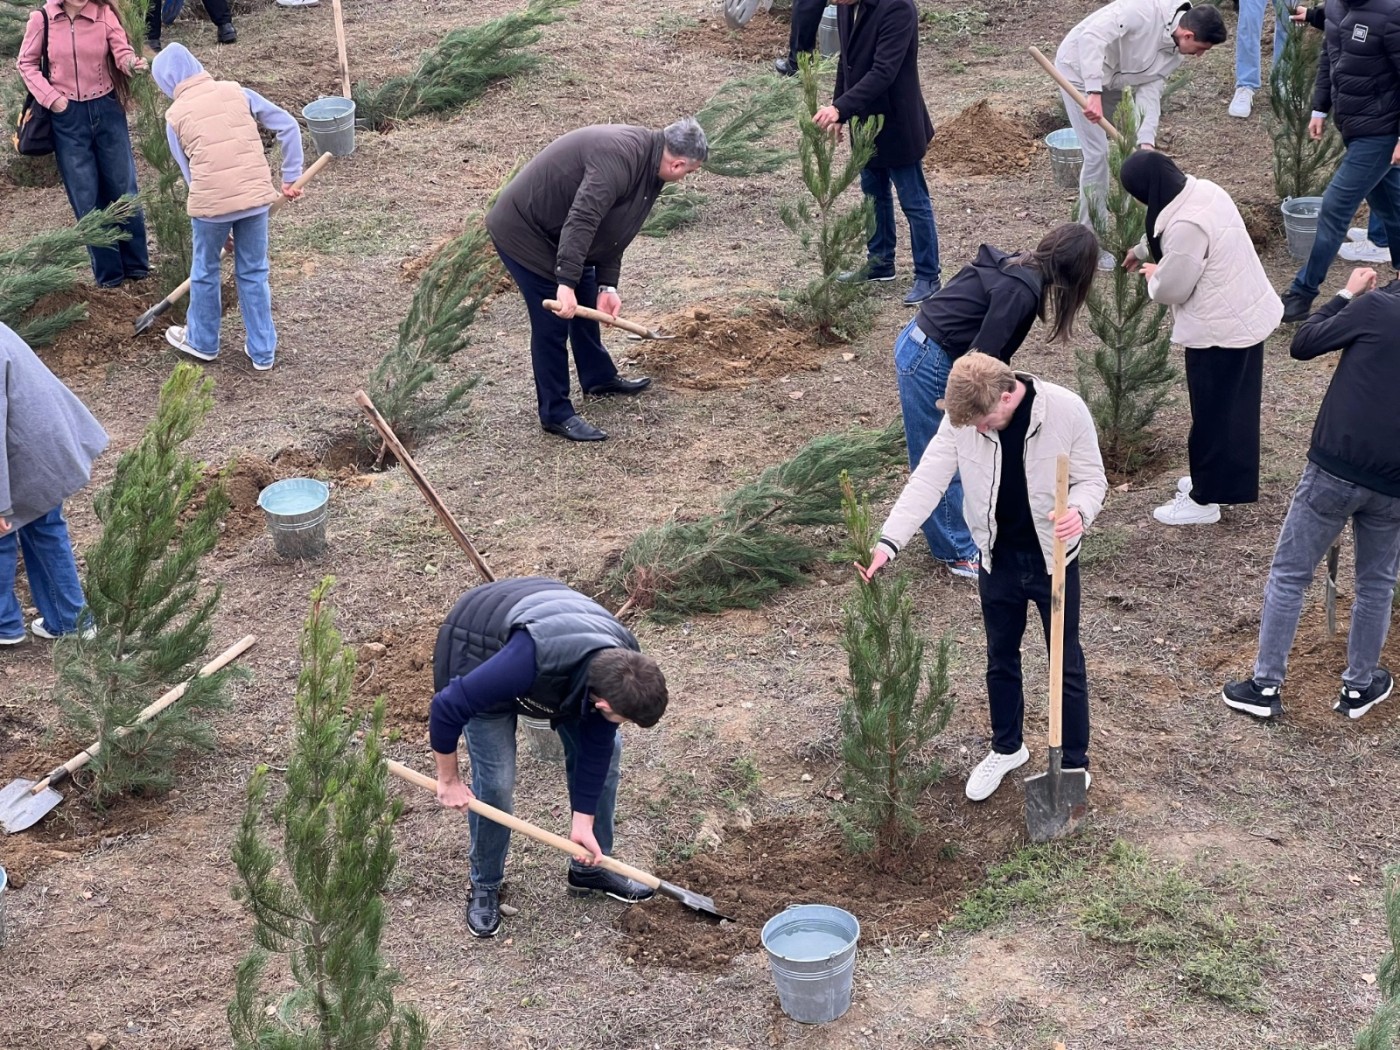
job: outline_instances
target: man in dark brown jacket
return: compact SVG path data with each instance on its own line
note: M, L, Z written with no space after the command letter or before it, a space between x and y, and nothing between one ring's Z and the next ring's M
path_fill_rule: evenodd
M637 394L651 384L649 378L623 379L603 344L598 323L574 316L580 304L616 317L622 308L617 289L623 252L641 228L666 182L677 182L698 169L707 157L706 136L696 121L688 117L660 131L625 125L598 125L575 130L554 141L529 162L503 190L485 219L499 256L524 297L531 322L531 351L541 424L546 431L577 441L599 441L608 436L577 414L569 398L568 348L571 344L581 388L588 395ZM558 312L543 308L546 298L559 301Z

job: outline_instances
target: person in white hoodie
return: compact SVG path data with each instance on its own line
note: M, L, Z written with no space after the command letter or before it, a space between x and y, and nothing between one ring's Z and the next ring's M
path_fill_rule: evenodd
M1140 148L1155 149L1163 85L1186 57L1200 55L1227 40L1227 30L1218 9L1212 6L1194 7L1184 0L1115 0L1086 17L1067 34L1056 53L1055 66L1086 98L1087 108L1083 109L1063 91L1066 112L1079 140L1083 158L1080 180L1079 217L1086 225L1093 226L1091 208L1099 207L1109 187L1108 140L1099 123L1107 116L1110 120L1125 87L1132 87L1139 120L1137 143ZM1112 269L1115 260L1106 252L1100 258L1101 268Z
M976 802L991 796L1008 773L1030 760L1021 735L1024 700L1020 653L1029 603L1037 605L1048 644L1054 540L1067 543L1063 681L1063 769L1087 769L1089 736L1087 676L1078 634L1080 603L1079 538L1101 509L1108 489L1092 415L1082 399L1067 389L1022 372L983 352L968 352L952 363L942 404L944 418L882 528L881 537L866 566L856 566L867 580L898 554L938 504L956 475L962 475L965 519L980 552L979 594L987 640L987 685L992 732L991 751L972 772L966 786L966 796ZM1057 458L1062 453L1070 458L1068 511L1057 520L1054 512Z

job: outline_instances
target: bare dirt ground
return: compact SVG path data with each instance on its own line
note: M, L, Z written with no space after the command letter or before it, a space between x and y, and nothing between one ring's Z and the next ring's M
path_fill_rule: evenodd
M542 847L516 842L506 893L521 910L496 942L472 942L461 921L468 866L466 824L425 796L408 795L384 951L405 976L400 998L426 1011L437 1048L847 1047L1324 1048L1346 1047L1378 998L1369 980L1384 949L1381 872L1400 842L1391 786L1400 775L1395 709L1347 724L1329 711L1345 649L1322 628L1320 587L1309 598L1279 725L1257 726L1218 703L1220 680L1250 670L1262 583L1330 364L1291 362L1284 331L1267 347L1263 497L1209 529L1166 531L1150 519L1185 467L1185 392L1160 417L1160 470L1117 487L1085 547L1083 632L1095 708L1093 834L1127 838L1221 891L1235 879L1275 931L1272 958L1259 958L1264 1012L1250 1014L1189 994L1178 971L1089 939L1059 912L1020 914L974 935L945 921L985 871L1022 844L1020 791L1010 785L983 807L961 799L961 780L987 747L976 592L911 551L915 601L930 635L954 633L956 715L937 747L950 776L924 803L932 827L917 860L895 876L846 859L831 816L839 786L837 719L846 663L835 637L851 577L833 564L763 608L637 631L668 672L674 709L655 731L628 731L617 853L718 897L740 921L708 928L665 901L634 908L566 898L561 861ZM569 128L609 120L660 126L776 55L787 35L782 16L759 16L743 34L724 29L710 0L589 0L544 33L548 63L446 119L421 118L360 142L275 223L272 277L282 344L276 371L255 374L235 351L211 366L218 404L196 444L214 470L235 461L235 509L207 572L225 587L218 641L259 634L232 709L217 720L219 749L180 768L177 791L94 813L77 792L39 829L0 841L0 861L13 875L0 969L0 1046L22 1050L104 1044L128 1050L225 1047L233 966L251 944L250 923L230 896L229 846L251 768L286 755L300 622L314 581L333 572L341 630L362 655L356 698L388 697L393 757L430 769L425 730L435 626L474 574L399 470L362 476L324 457L358 424L352 397L394 335L424 257L460 228L514 164ZM891 420L898 411L889 347L909 315L889 288L870 333L849 346L817 347L764 311L808 272L777 211L800 187L792 169L754 180L697 179L709 198L700 223L663 240L639 239L627 253L623 292L628 311L684 336L668 345L611 341L618 358L659 378L647 396L583 406L613 440L578 447L541 434L535 420L523 305L506 292L476 324L473 349L449 371L483 375L470 414L422 445L417 458L498 574L549 573L588 590L636 533L678 512L696 514L818 433ZM1055 187L1039 137L1056 126L1055 97L1024 46L1050 47L1092 4L923 2L921 70L940 139L928 159L946 274L984 242L1024 246L1069 215L1072 193ZM1253 217L1276 287L1293 272L1278 234L1265 119L1229 120L1233 47L1197 59L1166 110L1161 143L1191 172L1221 182ZM101 485L149 417L173 359L158 330L135 338L128 324L149 302L123 293L90 297L94 318L43 356L101 418L114 440L94 479ZM792 901L844 902L866 922L851 1013L826 1028L807 1029L782 1016L755 936L766 916ZM167 36L191 45L218 76L237 78L292 108L335 87L330 9L240 8L238 45L215 49L211 26L190 12ZM346 0L354 79L373 81L402 72L445 31L514 9L517 0ZM78 746L58 728L47 649L32 643L0 660L0 778L40 775ZM328 554L315 565L278 562L250 500L266 479L311 471L333 482ZM60 189L0 184L0 239L72 221ZM554 829L567 826L567 800L559 768L524 757L517 811ZM1031 336L1018 366L1072 385L1075 359ZM1041 642L1027 638L1028 740L1043 723ZM96 534L89 499L68 505L79 550ZM231 312L223 338L236 351L243 333Z

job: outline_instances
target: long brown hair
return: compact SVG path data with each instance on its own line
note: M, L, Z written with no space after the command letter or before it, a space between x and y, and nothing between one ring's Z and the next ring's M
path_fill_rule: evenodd
M1049 342L1066 342L1072 333L1074 319L1086 301L1094 279L1101 249L1094 232L1083 224L1066 223L1051 230L1031 252L1022 254L1018 263L1035 269L1040 273L1043 283L1038 315L1044 323L1053 300L1054 320Z

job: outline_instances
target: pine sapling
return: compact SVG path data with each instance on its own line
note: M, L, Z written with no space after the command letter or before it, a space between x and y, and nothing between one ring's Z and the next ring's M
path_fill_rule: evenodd
M841 521L841 495L837 479L844 470L879 480L903 464L904 442L899 421L881 431L856 429L811 440L792 459L765 469L755 481L736 490L717 512L692 521L672 521L646 530L627 548L609 579L609 585L625 597L624 610L639 609L662 621L735 607L753 608L781 588L806 579L805 568L822 557L819 548L795 530L833 526Z
M799 152L803 181L810 197L782 207L780 214L785 225L798 236L804 260L815 256L821 274L792 295L794 315L812 327L823 341L848 340L868 322L872 309L866 298L864 280L840 280L843 273L863 273L865 245L874 220L872 202L862 194L859 204L840 205L841 195L859 179L860 172L874 155L876 137L884 118L852 119L843 127L850 146L844 165L838 162L841 139L817 127L812 118L820 107L820 63L810 55L798 55L801 99L795 110L801 136Z
M1344 147L1333 121L1325 121L1322 140L1314 142L1308 132L1312 109L1312 96L1322 44L1322 34L1290 20L1291 10L1282 13L1285 31L1283 48L1270 73L1270 103L1273 117L1272 126L1275 190L1281 199L1322 195L1340 161Z
M943 777L942 763L927 755L924 749L946 728L953 710L948 674L951 643L946 636L939 641L932 668L925 669L925 643L914 624L914 611L906 576L889 568L869 581L859 579L855 595L845 608L842 643L847 655L850 680L841 714L844 805L837 815L850 850L889 860L913 842L920 830L916 806L923 791ZM841 473L842 506L850 541L850 552L860 564L867 564L878 535L867 500L857 498L848 474Z
M473 26L459 28L447 34L436 47L422 55L415 72L390 79L376 88L361 82L352 93L357 106L357 115L377 131L424 113L446 113L460 108L482 95L492 83L534 71L542 62L540 55L524 50L542 39L540 27L562 20L563 10L574 5L578 0L531 0L524 9Z
M1178 374L1170 360L1170 329L1166 307L1151 302L1144 277L1116 265L1106 281L1098 279L1088 298L1089 326L1103 345L1076 354L1079 389L1094 417L1104 458L1111 470L1130 471L1139 467L1148 454L1152 440L1148 428L1167 399ZM1118 175L1136 140L1137 112L1128 90L1112 118L1124 138L1109 143L1110 179L1108 190L1092 218L1102 249L1121 261L1144 233L1146 208L1123 189Z
M0 0L0 58L8 62L18 56L29 15L37 8L31 0ZM6 124L7 129L14 125Z
M72 290L86 271L88 259L85 247L111 247L131 236L120 226L137 211L136 198L126 197L104 209L90 212L73 226L42 233L12 249L0 250L0 321L11 328L32 347L48 345L63 331L87 317L86 303L76 302L51 312L36 312L35 307L45 296Z
M1385 889L1385 919L1390 948L1382 959L1377 972L1377 984L1383 1000L1369 1024L1357 1034L1354 1043L1355 1050L1393 1050L1400 1042L1400 865L1390 864L1384 869Z
M418 1050L427 1044L428 1024L414 1009L395 1005L393 992L401 977L384 959L379 949L386 920L384 894L396 864L391 832L403 806L389 797L381 751L384 703L378 700L361 748L355 741L356 724L343 714L352 704L355 660L334 625L334 612L328 597L335 580L328 576L313 590L311 608L301 636L294 737L281 800L268 802L270 769L260 765L249 782L247 803L231 853L240 881L233 894L255 919L255 947L238 966L228 1017L236 1050L378 1050ZM265 973L274 955L284 959L296 988L273 999ZM275 826L275 847L263 826Z
M219 523L229 505L221 482L210 486L201 506L195 497L204 480L204 466L183 450L212 406L212 382L194 365L181 363L163 385L155 417L136 446L120 457L111 483L94 496L94 511L103 528L99 540L86 553L85 629L61 638L54 648L64 717L78 738L99 740L101 751L88 767L92 780L91 799L101 806L128 792L158 792L171 786L175 758L188 747L209 747L213 735L199 716L223 703L231 670L192 680L183 698L147 722L136 724L136 715L160 693L196 672L211 642L214 613L222 590L201 581L201 562L217 542Z

